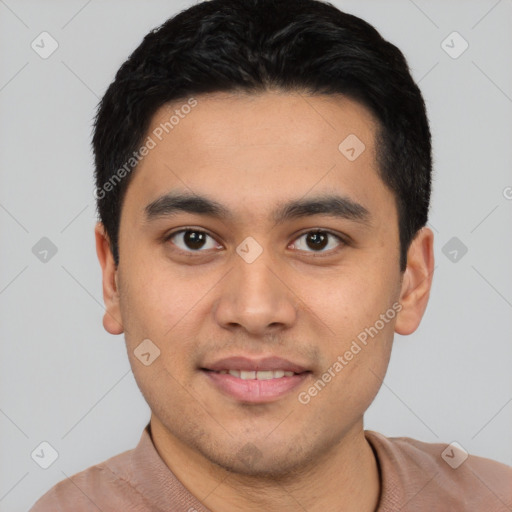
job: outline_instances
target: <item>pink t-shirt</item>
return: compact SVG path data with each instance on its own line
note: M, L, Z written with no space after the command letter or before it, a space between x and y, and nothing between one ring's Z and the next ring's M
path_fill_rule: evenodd
M388 438L377 432L366 430L365 435L377 458L381 482L381 492L377 512L512 512L512 467L488 459L470 455L462 462L464 455L442 444L431 444L408 438ZM190 494L165 464L154 447L148 425L145 429L136 448L125 452L59 483L38 500L29 512L210 512L200 501Z

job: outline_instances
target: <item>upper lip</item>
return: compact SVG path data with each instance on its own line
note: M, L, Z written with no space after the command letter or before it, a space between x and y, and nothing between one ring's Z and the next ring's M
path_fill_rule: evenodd
M211 364L206 365L202 368L213 371L232 370L257 371L274 370L272 371L278 370L291 371L295 373L301 373L307 371L305 367L280 357L251 358L242 356L233 356L218 360Z

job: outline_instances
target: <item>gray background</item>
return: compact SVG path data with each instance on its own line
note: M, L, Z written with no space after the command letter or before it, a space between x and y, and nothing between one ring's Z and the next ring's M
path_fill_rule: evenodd
M130 371L123 339L103 332L100 271L93 244L94 207L90 137L94 108L120 65L147 32L190 3L175 1L44 1L0 0L0 309L1 364L0 411L0 511L26 511L35 500L58 481L135 445L150 414ZM430 225L435 233L436 266L431 301L420 329L410 337L397 336L387 377L378 396L366 415L366 428L392 436L407 436L430 442L459 442L468 452L512 464L512 314L512 236L512 130L511 1L352 1L334 1L338 7L364 18L404 52L426 98L434 141L435 176ZM45 471L30 456L43 440L51 443L60 457ZM30 47L43 30L49 32L60 47L45 60ZM43 263L31 250L42 237L50 238L58 252ZM469 43L469 48L456 59L447 54L460 51L463 42L452 37L442 43L455 30ZM468 251L462 256L462 243Z

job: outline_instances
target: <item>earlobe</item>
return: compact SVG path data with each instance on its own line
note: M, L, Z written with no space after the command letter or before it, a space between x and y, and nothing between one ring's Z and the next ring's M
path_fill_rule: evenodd
M427 306L431 288L434 268L433 241L433 232L429 228L425 227L418 231L409 248L407 255L407 265L402 282L400 296L400 301L402 308L397 317L395 328L395 332L402 335L407 335L412 333L418 328Z
M97 255L102 271L102 279L103 297L105 305L105 313L103 319L103 326L110 334L121 334L124 332L119 303L118 283L117 270L110 246L110 242L102 223L98 222L95 228L96 249Z

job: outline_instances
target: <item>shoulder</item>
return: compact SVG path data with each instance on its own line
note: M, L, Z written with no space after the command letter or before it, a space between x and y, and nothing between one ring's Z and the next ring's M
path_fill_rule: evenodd
M410 510L422 510L428 506L437 505L440 511L439 505L445 504L446 510L456 511L463 510L493 512L510 511L512 506L512 467L493 460L469 454L461 447L455 443L428 443L406 437L388 437L373 431L365 431L365 435L375 452L381 469L383 484L388 486L386 492L398 495L409 506Z
M52 488L35 503L29 512L85 512L102 510L104 512L119 510L127 511L140 509L135 507L142 498L130 483L131 466L130 461L134 450L129 450L61 481Z

